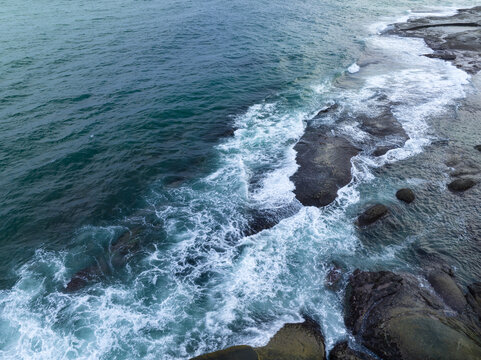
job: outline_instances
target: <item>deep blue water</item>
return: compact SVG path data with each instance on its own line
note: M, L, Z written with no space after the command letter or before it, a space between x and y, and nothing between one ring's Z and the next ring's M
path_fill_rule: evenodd
M340 192L340 201L325 209L304 208L295 201L289 176L296 171L294 144L303 134L305 121L333 99L359 112L379 91L408 105L394 110L413 141L381 161L397 162L421 153L434 135L426 119L447 109L463 96L469 77L451 65L417 56L429 50L418 40L383 39L375 31L415 9L451 11L454 7L475 5L473 1L348 1L168 1L3 1L0 5L0 352L1 358L185 359L197 354L240 343L263 344L285 321L296 321L304 311L321 321L329 346L346 335L339 296L323 288L323 277L332 259L344 258L348 268L385 262L390 267L405 265L405 257L363 250L350 218L364 200L363 194L377 194L375 174L368 169L381 166L361 157L354 165L355 182ZM297 211L272 229L249 237L244 232L252 212L287 208ZM109 272L76 293L64 293L64 288L74 273L95 263L109 263ZM140 246L120 265L113 264L108 248L128 229L136 234ZM380 61L350 75L347 68L364 57ZM356 139L355 127L338 129Z

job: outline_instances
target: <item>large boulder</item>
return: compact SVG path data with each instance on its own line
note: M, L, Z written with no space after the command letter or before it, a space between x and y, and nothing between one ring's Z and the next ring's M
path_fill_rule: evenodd
M344 342L337 343L331 351L329 355L329 360L376 360L371 356L354 350L349 347L347 341L342 341Z
M271 339L268 344L262 347L255 348L248 346L236 346L225 349L193 358L192 360L292 360L326 360L324 340L320 327L316 322L308 318L302 323L289 323L284 325Z
M297 172L291 177L296 187L294 192L298 200L305 206L324 206L334 201L337 196L337 191L351 181L351 158L359 153L359 149L352 145L349 141L342 137L329 135L328 129L308 127L304 135L295 146L297 153L296 160L299 166Z
M372 206L371 206L367 209L359 216L357 220L357 224L360 226L364 226L369 225L380 219L387 214L389 210L388 209L385 205L381 204L376 204Z
M429 272L427 278L432 287L448 306L460 313L465 312L467 304L467 302L461 290L454 280L453 272L445 269L436 269Z
M356 270L351 277L346 292L346 300L345 323L355 336L359 338L362 344L384 360L470 360L481 359L481 334L479 329L463 317L450 314L442 300L419 283L418 279L411 275L405 274L396 274L388 271L372 272L367 272Z

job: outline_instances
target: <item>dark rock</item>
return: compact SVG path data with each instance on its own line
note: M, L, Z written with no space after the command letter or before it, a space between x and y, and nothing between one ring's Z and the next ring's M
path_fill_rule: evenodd
M415 200L415 195L413 191L411 189L407 188L404 188L397 191L396 194L397 199L398 199L407 203L411 203L412 202Z
M477 282L472 284L468 286L468 293L466 294L466 298L468 303L476 314L477 314L480 321L481 321L481 282Z
M243 236L250 236L260 232L264 230L269 229L276 225L283 219L291 216L298 212L300 207L298 204L291 204L282 208L270 209L250 209L247 215L248 221L248 227L243 232Z
M263 360L325 360L325 352L324 339L319 326L316 322L308 318L302 323L289 323L284 325L271 339L266 346L255 348L248 346L236 346L223 350L199 356L191 360Z
M66 292L74 292L79 290L86 286L89 282L95 279L100 277L103 273L101 267L97 264L92 266L91 266L81 270L74 274L68 283L65 289Z
M351 164L350 159L359 153L359 149L354 146L348 141L341 137L326 135L327 130L324 128L314 128L310 127L306 131L302 138L295 147L297 154L296 160L299 165L297 172L291 177L296 187L294 192L298 200L305 206L325 206L332 202L337 196L338 189L348 184L351 180Z
M467 302L462 292L454 280L452 273L447 272L442 269L438 269L430 271L427 277L429 282L433 288L440 296L446 304L454 310L462 314L466 309Z
M388 209L385 205L381 204L375 204L366 210L358 217L357 222L358 225L363 226L369 225L373 223L381 218L387 214L389 210Z
M450 190L454 192L459 192L467 190L474 186L476 183L473 179L465 178L460 178L462 179L457 179L448 184L449 191Z
M380 115L372 117L372 116L361 115L356 118L361 124L361 129L374 136L379 137L395 136L401 138L405 141L409 138L406 133L401 124L397 120L394 116L389 108L384 108Z
M339 266L335 265L333 265L328 271L325 280L325 286L329 289L333 290L337 290L338 288L343 275L343 271Z
M376 157L381 156L385 154L390 150L396 148L396 146L378 146L372 153L372 155Z
M435 51L434 53L428 54L423 55L430 58L436 58L449 61L451 60L455 60L456 59L456 55L454 53L446 51Z
M347 341L342 341L344 342L337 343L331 351L329 355L329 360L376 360L371 356L354 350L349 347Z
M226 129L223 133L222 131L221 137L230 137L234 136L235 132L238 129L236 128L229 128L231 129Z
M475 149L481 152L481 145L478 145L474 146L474 148Z
M351 277L346 292L346 300L345 323L355 336L359 338L363 345L375 354L385 360L419 360L423 359L450 360L472 360L481 358L481 341L479 328L473 327L466 318L446 315L445 305L433 294L421 286L416 278L407 274L396 274L387 271L373 272L367 272L356 270Z
M334 104L327 106L319 111L313 119L315 119L321 117L326 114L337 109L339 107L338 104L334 103Z

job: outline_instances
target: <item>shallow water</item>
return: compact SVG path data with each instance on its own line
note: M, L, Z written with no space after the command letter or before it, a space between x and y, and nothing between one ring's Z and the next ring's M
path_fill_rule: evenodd
M418 39L402 39L378 35L387 24L404 16L448 13L458 6L473 6L474 2L425 2L430 9L409 13L418 3L406 0L393 5L381 1L320 4L301 2L251 2L127 1L42 3L7 1L0 9L2 37L1 43L0 162L1 229L0 352L3 358L185 359L194 355L235 344L263 344L284 322L300 320L303 312L321 322L328 346L348 335L343 324L341 294L326 290L323 279L333 261L347 268L386 268L419 271L418 249L429 250L451 261L476 243L456 211L457 201L445 192L448 170L432 143L451 130L436 119L449 116L472 88L468 75L445 62L420 56L431 51ZM357 127L356 114L375 114L384 103L392 104L392 111L411 139L402 147L376 159L362 154L353 159L354 182L340 190L338 201L322 209L301 206L294 198L291 176L297 169L293 147L303 133L306 122L320 109L335 101L353 117L340 119L335 113L318 121L336 124L335 131L366 147L371 139ZM387 226L359 233L352 221L363 206L380 199L398 208L399 217L387 219ZM139 235L141 247L120 266L114 264L108 248L127 228ZM110 271L75 294L62 291L74 273L94 263L107 263ZM249 222L259 211L283 218L275 227L251 236L245 236ZM413 186L421 199L410 211L394 202L395 189L406 184ZM474 261L455 262L462 280L467 283L480 268ZM447 215L440 210L455 206Z

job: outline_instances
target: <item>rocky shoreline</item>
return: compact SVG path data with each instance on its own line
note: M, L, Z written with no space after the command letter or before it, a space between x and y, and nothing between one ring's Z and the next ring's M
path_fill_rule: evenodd
M350 275L339 269L325 281L331 286L337 286L342 277L348 280L343 292L344 298L344 323L352 336L349 340L337 343L327 356L323 336L319 325L307 316L303 323L285 324L265 347L236 346L196 357L195 360L219 359L226 360L310 360L319 359L344 360L397 359L406 360L429 359L470 360L481 359L481 281L462 286L457 280L452 266L437 258L427 258L420 273L414 275L404 272L354 270ZM393 148L402 146L408 137L380 97L381 115L374 117L362 114L357 115L362 129L383 145L362 148L339 135L334 135L331 128L316 126L316 120L336 111L342 120L344 110L335 105L320 111L309 124L304 135L295 147L299 169L292 177L297 199L305 206L326 206L336 199L338 189L351 182L351 158L363 151L373 156L380 156ZM470 9L463 9L453 16L420 18L393 25L385 31L386 35L422 38L434 52L425 56L452 62L457 67L475 75L481 68L481 6ZM481 165L459 160L449 164L453 170L446 189L459 197L459 201L463 201L462 193L478 187ZM360 232L365 229L383 225L382 219L397 211L379 202L368 207L359 216L356 223ZM396 194L397 199L408 207L422 200L409 188L402 188ZM481 101L478 96L474 106L468 104L464 119L475 121L481 119ZM481 149L476 143L473 151ZM472 274L478 280L481 274Z

